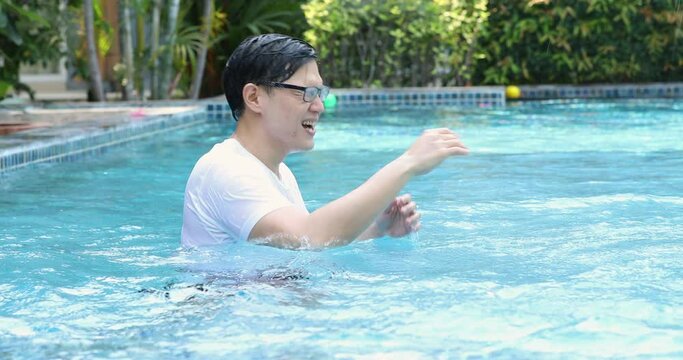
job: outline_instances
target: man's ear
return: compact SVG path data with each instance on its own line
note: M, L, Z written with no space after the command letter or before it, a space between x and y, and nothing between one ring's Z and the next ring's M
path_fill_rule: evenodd
M261 110L260 95L262 94L262 90L256 85L252 83L247 83L243 88L242 95L244 100L245 108L246 110L247 108L253 112L260 114L263 111Z

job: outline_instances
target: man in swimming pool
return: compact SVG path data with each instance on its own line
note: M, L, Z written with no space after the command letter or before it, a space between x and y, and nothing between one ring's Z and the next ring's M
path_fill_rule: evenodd
M411 178L429 172L450 156L467 154L468 150L455 133L446 128L426 130L403 154L385 166L353 191L310 213L305 206L295 178L283 161L289 153L313 149L317 124L324 109L323 100L330 93L319 74L315 49L305 41L278 34L267 34L249 38L242 42L228 60L222 77L224 92L238 126L231 137L216 145L198 160L188 180L185 193L182 238L183 247L193 247L242 240L283 248L314 249L344 245L356 240L387 236L400 237L420 229L420 213L409 195L397 195Z

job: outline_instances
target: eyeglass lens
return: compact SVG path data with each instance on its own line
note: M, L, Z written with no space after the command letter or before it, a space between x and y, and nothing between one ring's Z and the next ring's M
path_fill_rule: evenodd
M316 96L320 96L321 100L325 100L329 93L329 88L325 86L325 87L320 88L314 87L307 87L304 94L304 100L308 102L309 102L313 101Z

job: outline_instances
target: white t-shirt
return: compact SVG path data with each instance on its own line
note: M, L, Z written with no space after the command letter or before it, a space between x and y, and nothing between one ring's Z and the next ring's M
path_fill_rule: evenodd
M244 148L236 139L229 138L213 147L210 151L200 158L192 171L186 186L184 204L181 242L184 247L194 247L224 243L228 241L247 240L252 228L263 216L282 207L295 206L307 211L295 178L290 170L283 162L279 167L280 178L258 159Z

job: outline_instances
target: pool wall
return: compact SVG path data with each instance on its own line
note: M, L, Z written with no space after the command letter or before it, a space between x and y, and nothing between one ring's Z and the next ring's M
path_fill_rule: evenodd
M451 87L429 88L361 89L333 89L332 92L337 98L336 108L352 108L358 106L400 106L450 106L473 107L504 107L506 103L505 96L505 87L499 86L478 86L476 87ZM207 111L210 119L231 119L230 110L224 98L220 97L213 102L207 103Z
M428 106L432 105L478 107L505 106L505 88L501 86L493 86L489 87L459 87L425 88L379 89L335 89L334 93L337 98L337 106L342 108L360 105L367 106L393 106Z
M617 84L573 85L527 85L519 86L522 100L568 99L589 99L640 98L683 98L683 83L651 83L649 84Z

